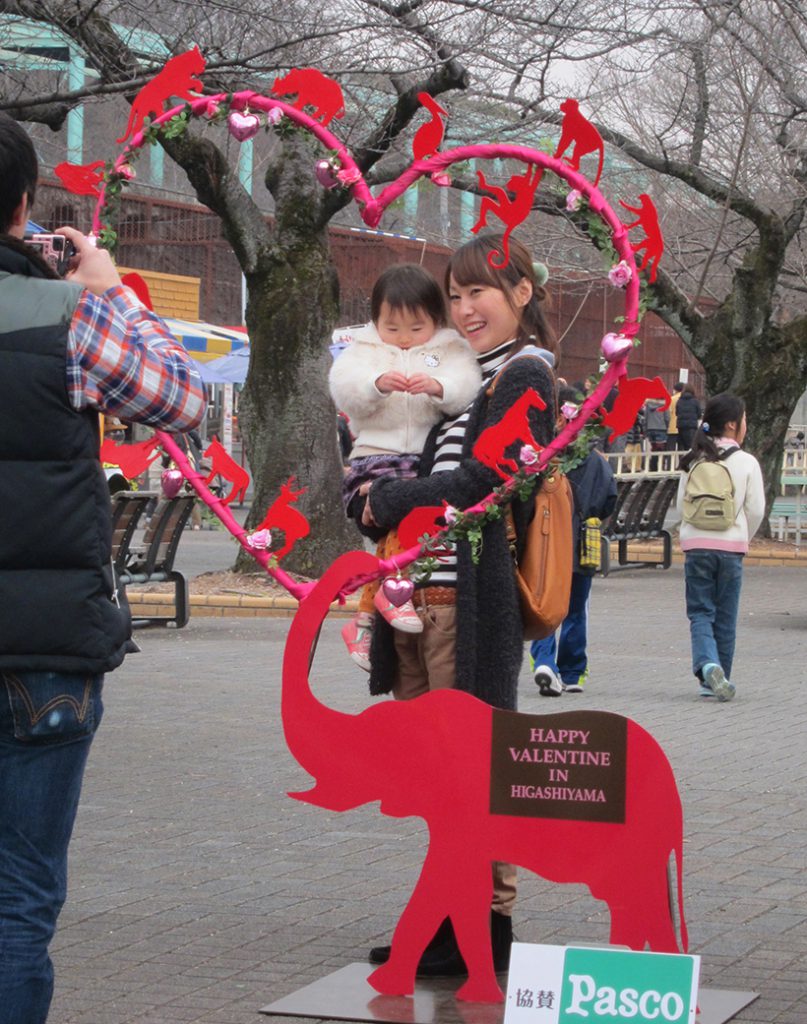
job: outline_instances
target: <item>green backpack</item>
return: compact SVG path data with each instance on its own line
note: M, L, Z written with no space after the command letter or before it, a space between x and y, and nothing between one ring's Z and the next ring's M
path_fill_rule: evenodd
M699 460L691 468L687 477L683 500L683 521L698 529L712 531L723 531L732 527L736 518L734 504L735 489L730 472L722 462L737 449L731 448L721 455L721 461Z

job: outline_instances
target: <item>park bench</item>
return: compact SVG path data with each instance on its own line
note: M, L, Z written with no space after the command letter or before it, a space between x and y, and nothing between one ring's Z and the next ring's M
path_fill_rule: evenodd
M601 570L604 576L619 569L661 566L666 569L672 564L672 536L665 528L665 520L676 497L680 474L671 475L648 475L636 476L628 475L617 480L617 504L603 527ZM662 559L637 560L629 558L628 542L652 540L662 538ZM614 540L618 545L618 565L612 566L609 547Z
M120 584L124 586L135 583L170 582L174 584L174 614L137 619L135 625L165 625L174 624L176 628L183 628L189 620L189 592L187 579L173 566L181 536L191 514L195 498L189 494L167 499L149 492L118 492L113 499L113 532L117 513L119 522L124 520L128 510L137 504L131 499L140 498L142 507L138 515L138 521L151 499L158 499L156 507L148 521L141 544L136 547L131 544L135 526L129 531L127 544L113 547L113 557ZM119 504L125 506L121 511L115 507Z

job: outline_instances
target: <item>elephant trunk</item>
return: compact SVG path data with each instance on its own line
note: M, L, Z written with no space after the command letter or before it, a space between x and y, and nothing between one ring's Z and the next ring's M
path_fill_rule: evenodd
M316 786L307 792L288 794L296 798L335 810L342 810L364 802L350 793L360 768L356 761L362 747L358 717L331 709L317 699L310 688L309 671L317 638L323 621L347 578L344 565L348 559L352 577L372 572L378 564L374 556L363 552L351 552L340 557L325 573L315 587L301 602L290 629L284 654L281 711L285 737L289 749L299 764L317 780ZM345 772L348 762L354 767L351 773Z

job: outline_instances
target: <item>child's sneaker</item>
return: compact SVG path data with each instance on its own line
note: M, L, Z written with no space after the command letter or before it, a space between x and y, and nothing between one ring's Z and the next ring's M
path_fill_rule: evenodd
M374 597L374 604L384 619L394 628L402 632L414 634L423 632L423 624L418 616L411 599L399 606L394 605L384 594L383 587L379 587Z
M583 673L581 673L577 680L569 683L564 682L562 683L563 691L567 693L582 693L588 678L588 668Z
M561 681L552 669L545 665L541 665L536 667L534 674L534 680L539 689L541 695L547 697L557 697L561 696L563 689Z
M731 701L735 695L735 686L727 679L721 666L715 663L708 663L702 667L703 687L709 691L721 702Z
M371 668L370 657L370 651L372 635L372 618L368 615L366 620L360 621L361 615L353 618L341 631L342 636L346 644L351 659L364 670L369 672Z

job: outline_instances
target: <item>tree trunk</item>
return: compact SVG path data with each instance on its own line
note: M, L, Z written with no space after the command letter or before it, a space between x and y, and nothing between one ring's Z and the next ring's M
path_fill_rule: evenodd
M284 142L283 153L266 180L276 199L276 223L273 241L257 255L256 269L247 275L248 300L246 315L252 350L249 375L240 402L239 419L256 491L246 527L254 530L280 492L281 484L294 475L297 487L307 488L296 506L307 518L312 530L282 562L283 568L308 576L319 576L340 552L360 546L358 534L345 520L341 502L342 472L337 443L335 410L328 391L327 378L331 360L328 345L338 314L338 285L330 258L326 220L322 216L323 194L312 170L317 156L307 140L297 134ZM235 566L238 571L250 571L255 563L242 551Z

